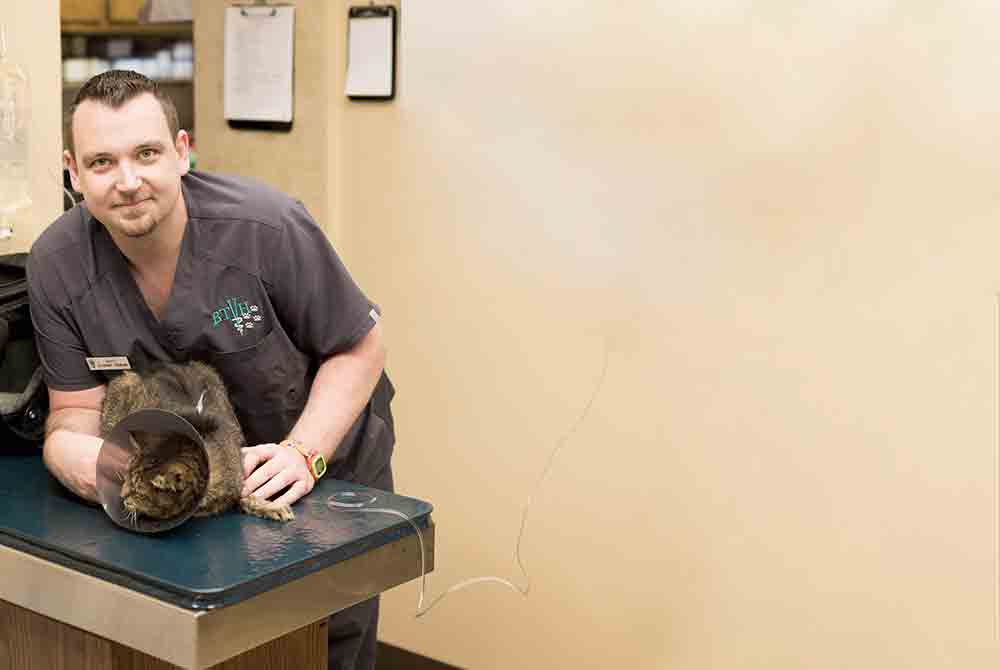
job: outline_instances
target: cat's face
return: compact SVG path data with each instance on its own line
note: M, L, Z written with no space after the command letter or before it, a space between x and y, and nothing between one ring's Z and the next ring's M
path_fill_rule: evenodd
M171 519L190 510L207 485L207 468L199 453L199 447L189 440L178 436L137 432L129 435L134 451L122 487L121 496L124 509L134 518L141 516L158 520Z

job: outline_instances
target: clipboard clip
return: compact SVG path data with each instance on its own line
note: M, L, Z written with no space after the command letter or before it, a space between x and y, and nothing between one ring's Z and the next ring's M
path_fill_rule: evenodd
M349 18L383 17L392 16L395 11L395 7L391 5L376 5L374 0L371 0L368 5L364 6L357 5L349 7Z
M240 7L240 14L245 17L274 17L277 13L276 6L287 6L287 3L276 4L274 5L268 4L267 0L253 0L252 4L233 5ZM247 9L269 9L269 12L248 12Z

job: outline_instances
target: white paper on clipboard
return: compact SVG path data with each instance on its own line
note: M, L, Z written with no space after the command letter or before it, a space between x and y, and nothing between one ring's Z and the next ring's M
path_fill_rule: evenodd
M348 69L345 87L345 95L361 97L387 97L392 94L393 74L393 25L392 16L354 17L349 18L348 35L349 46L348 53Z
M294 6L265 6L258 7L230 7L226 9L225 21L224 82L224 116L227 120L250 121L292 122L293 111Z

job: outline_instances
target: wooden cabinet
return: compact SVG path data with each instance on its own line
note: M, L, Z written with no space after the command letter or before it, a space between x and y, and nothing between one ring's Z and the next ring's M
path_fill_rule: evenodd
M106 0L61 0L61 18L62 22L75 22L91 24L99 23L104 20L106 13Z
M144 0L61 0L61 7L60 11L62 34L67 35L81 34L86 35L151 35L191 37L193 33L192 22L170 23L139 23L139 14L144 4Z
M144 0L109 0L108 5L108 17L110 22L115 23L138 23L139 12L144 4Z

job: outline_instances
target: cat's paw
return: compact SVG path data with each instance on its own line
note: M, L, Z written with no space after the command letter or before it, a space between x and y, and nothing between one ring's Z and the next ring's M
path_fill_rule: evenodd
M295 519L295 515L289 506L285 505L272 507L271 509L272 514L269 518L278 521L287 522Z
M258 498L253 496L245 496L240 499L240 504L241 510L245 513L256 516L277 521L287 522L293 520L295 517L294 513L288 505L278 505Z

